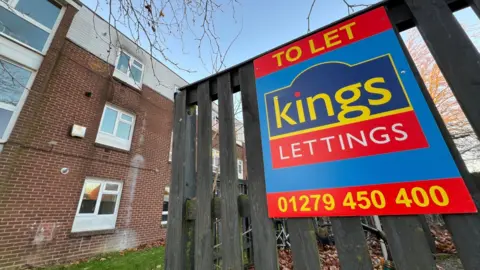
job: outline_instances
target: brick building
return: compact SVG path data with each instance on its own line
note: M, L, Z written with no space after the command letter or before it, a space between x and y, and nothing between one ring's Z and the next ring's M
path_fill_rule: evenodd
M41 265L65 262L98 254L132 247L164 238L166 230L161 224L164 196L170 181L170 156L173 110L173 96L176 88L187 84L184 80L117 31L77 0L0 0L0 269L14 269L30 265ZM239 159L243 158L242 142L239 142Z

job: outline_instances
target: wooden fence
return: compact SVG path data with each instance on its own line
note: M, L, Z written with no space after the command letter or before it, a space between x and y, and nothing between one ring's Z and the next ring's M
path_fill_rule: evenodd
M175 97L175 106L172 175L166 256L166 270L201 269L213 269L214 256L212 226L212 221L216 216L222 219L221 242L221 269L243 269L241 217L249 216L252 228L255 269L261 270L278 269L276 240L272 220L267 217L266 193L253 61L250 60L183 88ZM480 0L392 0L379 3L358 14L384 5L397 32L416 26L434 57L476 133L480 136L480 56L473 44L454 17L453 12L470 5L476 14L480 15ZM436 269L435 261L425 235L419 216L382 216L381 221L397 269ZM360 219L356 217L330 218L342 269L373 269ZM444 221L452 236L464 269L480 269L480 218L478 214L466 215L444 215ZM311 218L287 219L295 269L322 269ZM249 193L247 197L238 193L234 128L233 93L241 91L246 149ZM218 100L219 107L220 161L221 174L220 179L221 199L214 200L212 192L212 101ZM468 172L422 82L422 91L437 121L465 181L478 207L480 195L473 177ZM411 59L409 59L417 80L422 81ZM348 17L332 24L337 24L352 17Z

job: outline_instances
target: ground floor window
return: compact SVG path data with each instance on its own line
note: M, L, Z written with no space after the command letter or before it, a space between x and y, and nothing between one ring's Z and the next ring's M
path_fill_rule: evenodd
M162 213L161 225L164 227L166 227L168 222L168 211L169 199L169 195L170 187L169 186L165 187L165 188L163 204Z
M114 229L115 227L118 211L122 187L122 183L118 181L105 180L94 178L87 178L84 183L72 228L72 232L92 231Z

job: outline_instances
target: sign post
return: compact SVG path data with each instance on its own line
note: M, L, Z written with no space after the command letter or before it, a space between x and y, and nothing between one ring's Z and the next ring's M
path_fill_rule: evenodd
M378 8L301 39L254 60L269 216L279 217L394 215L455 213L471 213L477 210L425 100L384 9Z

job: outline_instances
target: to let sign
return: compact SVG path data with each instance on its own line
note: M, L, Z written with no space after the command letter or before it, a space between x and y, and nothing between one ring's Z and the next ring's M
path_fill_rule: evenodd
M306 37L267 54L254 61L264 161L269 217L348 216L426 214L441 213L468 213L477 211L475 206L430 110L384 9L378 8Z

